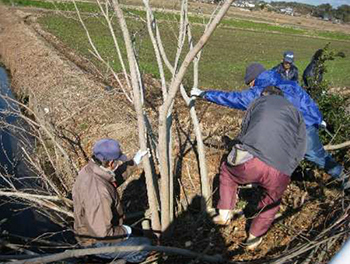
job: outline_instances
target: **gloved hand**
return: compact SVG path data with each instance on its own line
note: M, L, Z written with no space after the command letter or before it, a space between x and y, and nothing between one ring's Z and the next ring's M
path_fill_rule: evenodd
M139 150L135 155L133 159L134 163L137 165L139 165L141 162L143 157L147 154L148 154L148 150L145 151Z
M132 233L132 228L130 226L126 225L122 225L123 229L124 228L126 232L126 238L129 238Z
M193 88L192 88L190 93L191 97L200 97L204 95L204 91L201 90L195 87Z
M320 125L321 128L326 128L327 126L327 124L323 119Z

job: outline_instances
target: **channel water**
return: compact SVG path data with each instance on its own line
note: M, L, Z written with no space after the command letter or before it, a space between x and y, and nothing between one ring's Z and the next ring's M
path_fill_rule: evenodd
M24 126L16 115L11 113L19 107L15 102L5 98L15 98L11 90L10 81L6 70L0 65L0 91L2 96L0 98L0 117L1 121L0 130L0 189L10 188L11 184L18 190L31 188L40 191L40 184L38 184L38 178L25 162L23 157L23 153L18 136L8 127L15 126ZM9 197L0 197L0 237L8 234L17 236L21 236L29 238L35 238L47 233L53 233L62 231L61 227L54 223L46 216L36 208L30 207L26 204ZM24 130L28 129L26 126Z

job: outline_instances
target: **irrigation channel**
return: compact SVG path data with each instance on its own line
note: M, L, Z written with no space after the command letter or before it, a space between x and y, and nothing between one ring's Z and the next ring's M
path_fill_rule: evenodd
M0 89L1 93L0 102L0 117L1 121L0 130L0 189L7 189L16 188L17 190L30 189L40 192L41 188L39 179L24 159L24 154L22 149L23 145L22 135L17 134L10 129L11 126L25 126L16 115L13 114L13 110L18 109L18 105L12 101L3 97L15 99L11 90L10 81L6 70L0 65ZM13 241L14 238L24 237L27 238L33 238L44 237L49 240L56 241L62 241L65 237L62 227L54 223L37 208L31 207L27 204L9 197L0 197L0 240ZM33 151L34 141L29 135L25 143L32 142L31 146L25 146L29 151ZM24 131L28 131L28 127L23 127Z

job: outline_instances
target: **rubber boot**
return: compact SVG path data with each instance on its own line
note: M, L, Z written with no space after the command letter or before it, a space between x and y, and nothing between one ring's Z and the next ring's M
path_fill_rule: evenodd
M232 210L223 209L219 209L219 214L213 218L213 222L218 225L229 225L230 222L232 218Z
M262 241L262 237L257 237L253 235L250 232L248 238L246 242L246 247L248 250L252 250L259 246Z

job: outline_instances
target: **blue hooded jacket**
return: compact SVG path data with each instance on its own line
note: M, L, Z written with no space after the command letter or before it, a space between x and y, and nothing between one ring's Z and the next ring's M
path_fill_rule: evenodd
M255 86L245 90L237 92L238 91L227 92L211 90L205 92L203 97L207 100L216 104L245 111L255 99L261 96L262 91L268 86L275 86L282 90L286 99L294 105L294 107L302 113L306 127L314 126L318 127L322 120L322 116L316 104L303 88L299 86L296 82L292 81L283 80L277 72L270 70L262 73L255 79Z

